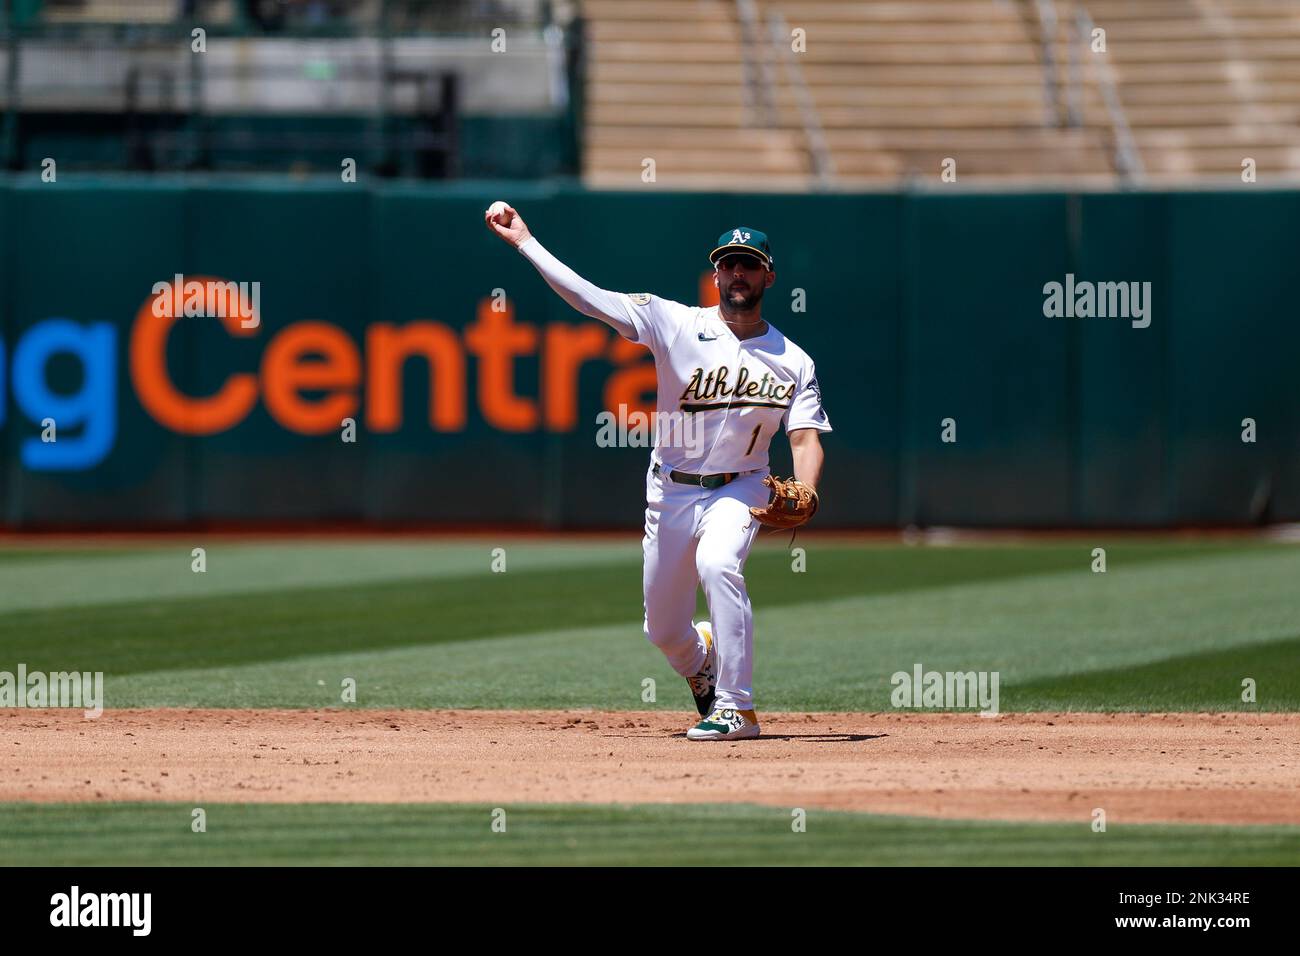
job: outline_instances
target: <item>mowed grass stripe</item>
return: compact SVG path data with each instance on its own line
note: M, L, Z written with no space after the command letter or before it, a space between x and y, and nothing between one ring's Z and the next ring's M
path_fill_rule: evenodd
M1003 701L1022 711L1098 709L1122 712L1151 712L1204 709L1254 711L1300 711L1300 636L1280 640L1172 657L1141 665L1051 676L1011 687ZM1247 677L1253 682L1250 700L1243 700Z
M198 532L163 549L151 544L134 551L59 553L28 548L0 552L10 557L0 563L0 613L45 608L172 600L313 588L330 588L370 582L474 576L488 572L494 547L505 548L511 570L530 571L618 562L635 565L642 559L638 540L578 541L523 539L435 539L424 541L360 539L356 541L270 541L243 545L223 540L209 542ZM207 571L192 571L192 550L203 546Z
M761 613L762 645L756 648L755 689L763 688L763 706L773 709L889 709L892 674L922 665L925 671L998 671L1003 710L1037 710L1039 701L1020 697L1019 686L1028 682L1102 670L1111 672L1111 682L1128 680L1127 670L1165 659L1282 640L1294 636L1300 615L1300 548L1138 566L1113 561L1106 575L1068 572L982 584L970 584L926 592L922 601L908 594L884 595L865 604L832 601L817 608L778 607ZM1240 676L1234 671L1202 684L1206 695L1164 694L1158 682L1149 686L1160 705L1152 710L1231 709L1239 702ZM1107 683L1098 683L1081 709L1113 709ZM1294 700L1294 689L1271 699L1270 706L1285 710L1284 699Z
M615 623L640 622L642 596L639 567L601 557L598 564L540 570L508 564L506 574L491 573L487 554L480 554L481 572L469 577L442 577L211 596L23 610L0 615L0 660L24 661L31 670L91 669L120 674L270 661L311 655L424 645ZM817 548L809 543L808 571L794 574L784 549L765 548L752 555L746 572L760 608L810 604L852 596L894 594L1072 570L1086 576L1090 553L1077 544L1021 548ZM1172 544L1161 546L1116 546L1110 560L1124 566L1271 552L1269 545L1249 548Z
M1300 828L1136 825L1113 824L1105 834L1093 833L1087 821L1066 824L931 820L807 809L803 832L795 832L793 810L745 805L506 806L504 832L492 832L492 805L205 804L206 833L192 832L192 804L0 804L0 861L14 866L93 865L564 865L715 866L724 847L728 865L817 865L990 866L1013 865L1212 866L1293 865L1300 856Z
M1300 596L1287 583L1300 575L1300 550L1219 556L1201 561L1115 567L1106 576L1077 571L961 584L935 589L766 607L756 610L756 699L760 710L890 710L893 673L921 664L927 670L998 671L1002 710L1033 710L1052 702L1086 710L1122 710L1121 702L1142 700L1149 710L1224 710L1239 706L1242 668L1268 673L1267 694L1257 709L1288 710L1300 708L1300 688L1281 646L1257 657L1255 649L1292 637L1300 614ZM108 706L318 707L339 705L342 679L355 679L361 707L690 709L684 683L645 639L636 617L609 624L428 645L326 654L226 667L106 676ZM1044 698L1056 678L1076 679L1103 670L1107 679L1081 686L1069 697ZM655 680L656 700L643 700L644 679Z
M193 542L158 548L61 551L53 548L0 548L0 613L71 606L178 600L271 591L326 589L359 584L438 578L474 578L490 572L495 548L504 551L510 573L617 564L638 567L641 561L640 539L634 536L612 540L516 539L435 540L422 542L364 539L354 542L270 542L242 545L221 542L206 546L199 534ZM1096 541L946 548L913 547L890 544L863 545L848 538L801 539L800 547L816 555L863 555L863 570L888 590L892 582L909 583L928 562L926 554L956 554L936 564L941 577L950 564L957 580L974 578L962 568L966 555L995 554L993 576L1034 572L1035 564L1014 557L1025 552L1046 556L1048 570L1070 566L1079 554L1089 554ZM1124 560L1133 563L1170 560L1270 546L1253 540L1191 542L1159 540L1129 541L1117 546ZM782 578L791 569L784 536L769 534L759 542L750 560L751 566L767 560ZM192 546L205 546L206 572L192 571Z

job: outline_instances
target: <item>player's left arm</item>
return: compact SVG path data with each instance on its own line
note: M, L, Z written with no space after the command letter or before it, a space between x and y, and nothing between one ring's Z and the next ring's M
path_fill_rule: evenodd
M791 404L783 419L792 452L795 479L816 489L820 481L824 456L819 433L831 431L831 426L822 403L821 390L817 380L815 366L811 360L805 357L805 365L800 376L801 386L793 397Z
M820 433L817 428L797 428L787 434L791 447L795 479L816 489L820 481L824 460L824 453L820 440Z

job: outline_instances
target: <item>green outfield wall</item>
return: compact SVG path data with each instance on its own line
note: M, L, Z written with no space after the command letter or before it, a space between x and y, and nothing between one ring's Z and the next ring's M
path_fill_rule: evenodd
M772 235L778 275L763 314L813 355L832 424L820 522L828 526L1099 526L1238 525L1300 519L1300 334L1293 290L1300 239L1300 194L1248 187L1222 192L1091 194L898 193L830 196L681 194L649 184L635 193L592 193L575 186L485 182L438 185L60 176L50 184L33 175L0 181L0 517L8 527L169 525L195 522L316 520L638 527L648 448L598 446L598 414L608 407L645 405L654 395L647 352L566 308L523 260L484 230L481 211L492 198L509 198L552 252L603 287L696 302L707 279L706 255L721 230L743 223ZM216 318L155 316L155 287L177 276L257 284L255 327ZM1044 314L1053 281L1072 312L1087 311L1087 283L1122 317ZM789 453L779 439L773 467L788 470Z

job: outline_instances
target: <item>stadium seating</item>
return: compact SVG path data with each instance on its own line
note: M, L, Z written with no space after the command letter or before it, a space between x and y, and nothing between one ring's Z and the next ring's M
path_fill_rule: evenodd
M1239 180L1244 157L1256 159L1260 182L1300 177L1300 6L1268 0L1216 0L1212 4L1190 0L1090 0L1086 5L1097 25L1107 29L1108 46L1125 109L1149 182L1170 182L1196 177ZM1103 116L1094 85L1089 85L1087 113ZM1058 49L1066 41L1058 35Z
M979 185L1165 183L1239 180L1244 159L1254 159L1260 182L1300 181L1300 5L1280 0L654 0L389 0L24 0L13 7L20 34L18 70L8 70L9 44L0 44L0 109L23 112L0 145L0 161L20 169L57 152L69 168L321 169L334 166L338 141L379 156L379 90L387 85L395 138L419 136L442 76L454 76L462 136L442 165L404 160L393 167L404 174L544 176L574 172L579 138L583 179L596 187L639 187L653 159L655 183L678 188L795 189L937 183L948 158L959 182ZM208 26L211 45L196 71L188 47L190 22ZM510 28L510 56L497 56L484 40L501 23ZM388 24L390 67L374 53L380 12ZM1107 33L1105 53L1093 52L1082 12ZM567 29L573 12L581 14L582 56ZM280 149L257 124L279 118ZM581 95L570 100L567 89L581 75ZM208 118L197 120L195 94Z
M656 182L682 187L722 185L743 175L747 186L803 187L817 176L798 84L805 83L837 183L891 183L914 176L937 180L944 158L954 158L959 181L1116 181L1114 120L1101 99L1101 66L1109 64L1143 165L1153 179L1237 174L1247 154L1273 174L1300 175L1300 14L1288 5L1257 0L1094 0L1084 6L1107 33L1107 53L1095 54L1076 40L1075 70L1068 49L1077 4L1057 0L1058 25L1052 45L1056 86L1049 91L1039 4L1029 0L894 0L870 2L755 0L756 25L744 23L744 5L728 0L661 0L653 5L587 0L587 115L584 174L593 186L628 186L640 183L645 159L654 158ZM805 52L789 52L794 30L804 30ZM774 14L785 20L779 45L769 32ZM1076 75L1077 120L1070 123L1071 81Z

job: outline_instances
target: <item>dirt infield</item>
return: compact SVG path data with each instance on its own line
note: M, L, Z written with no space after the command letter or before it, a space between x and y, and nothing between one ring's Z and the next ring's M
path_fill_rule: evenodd
M351 711L157 710L107 711L97 720L85 720L77 710L0 710L0 801L416 802L521 803L739 802L944 817L1025 820L1089 820L1094 807L1105 808L1108 822L1300 823L1300 714L1040 714L1026 715L784 713L760 713L765 736L755 741L695 744L684 739L688 715L657 712L535 711Z

